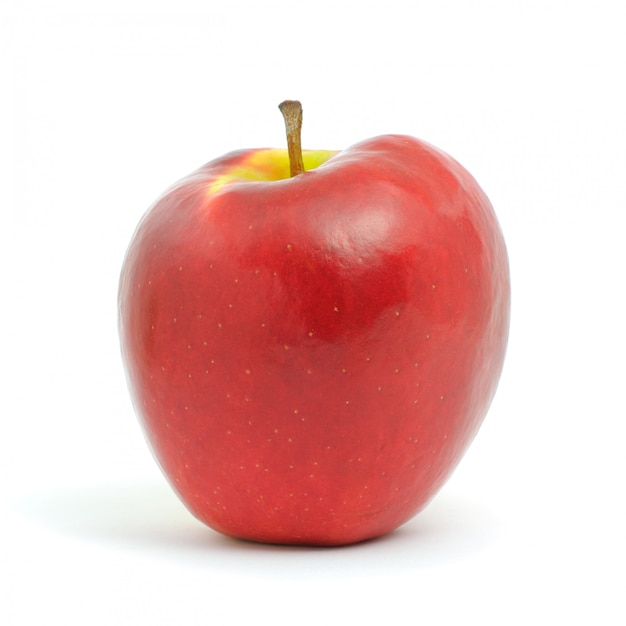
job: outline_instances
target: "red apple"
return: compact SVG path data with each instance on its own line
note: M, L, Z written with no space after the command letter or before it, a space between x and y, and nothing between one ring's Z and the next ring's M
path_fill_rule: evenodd
M357 542L390 532L422 510L448 477L478 430L494 395L504 359L509 325L510 284L505 244L491 204L472 176L456 161L431 145L407 136L389 135L366 140L343 151L305 151L299 165L298 129L291 128L289 105L285 105L291 160L286 149L260 149L235 152L210 162L169 189L148 211L135 232L122 268L119 295L119 320L122 351L134 403L154 455L177 493L192 513L215 530L238 538L281 544L336 545Z

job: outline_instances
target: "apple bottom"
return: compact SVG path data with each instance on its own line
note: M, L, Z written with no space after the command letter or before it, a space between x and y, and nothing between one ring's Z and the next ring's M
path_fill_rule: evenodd
M368 384L376 375L365 366L361 372L319 372L326 399L339 408L333 413L320 413L317 393L306 390L304 379L315 375L303 373L299 382L283 371L284 385L270 385L267 379L248 389L236 380L212 404L211 419L207 419L207 410L184 405L179 412L163 411L153 404L147 435L154 453L170 483L193 515L216 531L232 537L264 543L321 546L332 546L359 542L392 532L423 509L450 475L476 431L485 408L470 410L462 398L473 396L453 376L438 394L419 394L419 367L398 362L412 377L390 381L385 387ZM174 406L174 398L159 405ZM284 400L287 393L299 402Z
M439 488L440 484L430 484L416 503L415 494L401 496L403 489L383 471L355 485L353 471L342 479L331 479L319 474L311 474L297 479L273 481L269 475L280 470L256 465L252 469L253 480L246 481L236 475L247 471L243 466L230 478L211 484L213 498L210 503L175 480L171 485L193 515L214 530L233 538L264 543L293 545L336 546L360 542L390 533L421 511ZM363 463L361 458L347 460L346 465ZM207 487L201 484L196 492L205 493ZM314 471L320 466L313 462ZM337 493L338 484L342 489Z
M225 471L218 480L202 480L200 471L194 472L192 467L186 467L187 473L169 467L165 472L174 477L172 486L194 516L215 530L231 537L264 543L321 546L332 546L359 542L387 534L408 521L424 508L443 483L452 463L456 463L445 450L431 451L424 467L399 452L396 457L405 468L390 467L390 463L368 462L368 450L357 452L339 461L331 448L311 457L305 472L299 471L292 465L282 468L279 463L265 462L231 467L230 475ZM333 477L324 473L326 468L340 465L345 467L343 473ZM211 493L210 501L201 495ZM190 483L189 475L197 477Z

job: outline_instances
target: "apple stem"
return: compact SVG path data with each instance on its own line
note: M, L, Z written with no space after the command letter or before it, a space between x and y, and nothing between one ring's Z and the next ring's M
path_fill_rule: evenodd
M301 174L305 171L302 155L301 138L302 116L302 106L299 101L291 100L285 100L278 106L284 118L287 136L288 150L290 165L290 173L291 177Z

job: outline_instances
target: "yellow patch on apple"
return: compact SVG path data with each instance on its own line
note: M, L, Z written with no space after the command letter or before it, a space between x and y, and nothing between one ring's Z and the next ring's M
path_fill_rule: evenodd
M209 193L215 193L221 190L226 184L241 181L276 181L290 178L290 163L287 149L277 149L271 148L252 151L243 164L238 165L227 171L217 176L209 186ZM305 170L309 171L315 169L327 161L339 151L331 150L303 150L302 154Z

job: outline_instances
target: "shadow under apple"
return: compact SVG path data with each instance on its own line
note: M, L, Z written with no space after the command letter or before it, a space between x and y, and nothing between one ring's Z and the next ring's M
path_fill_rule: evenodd
M253 572L256 568L266 576L295 578L319 575L329 576L366 576L370 573L390 572L436 566L475 556L497 539L500 527L492 511L443 491L425 510L408 523L388 535L362 543L342 547L318 548L266 545L227 538L213 531L198 521L187 511L167 485L163 484L111 485L49 491L31 494L18 502L17 511L28 519L71 538L144 554L155 554L207 568L213 566L225 570Z

